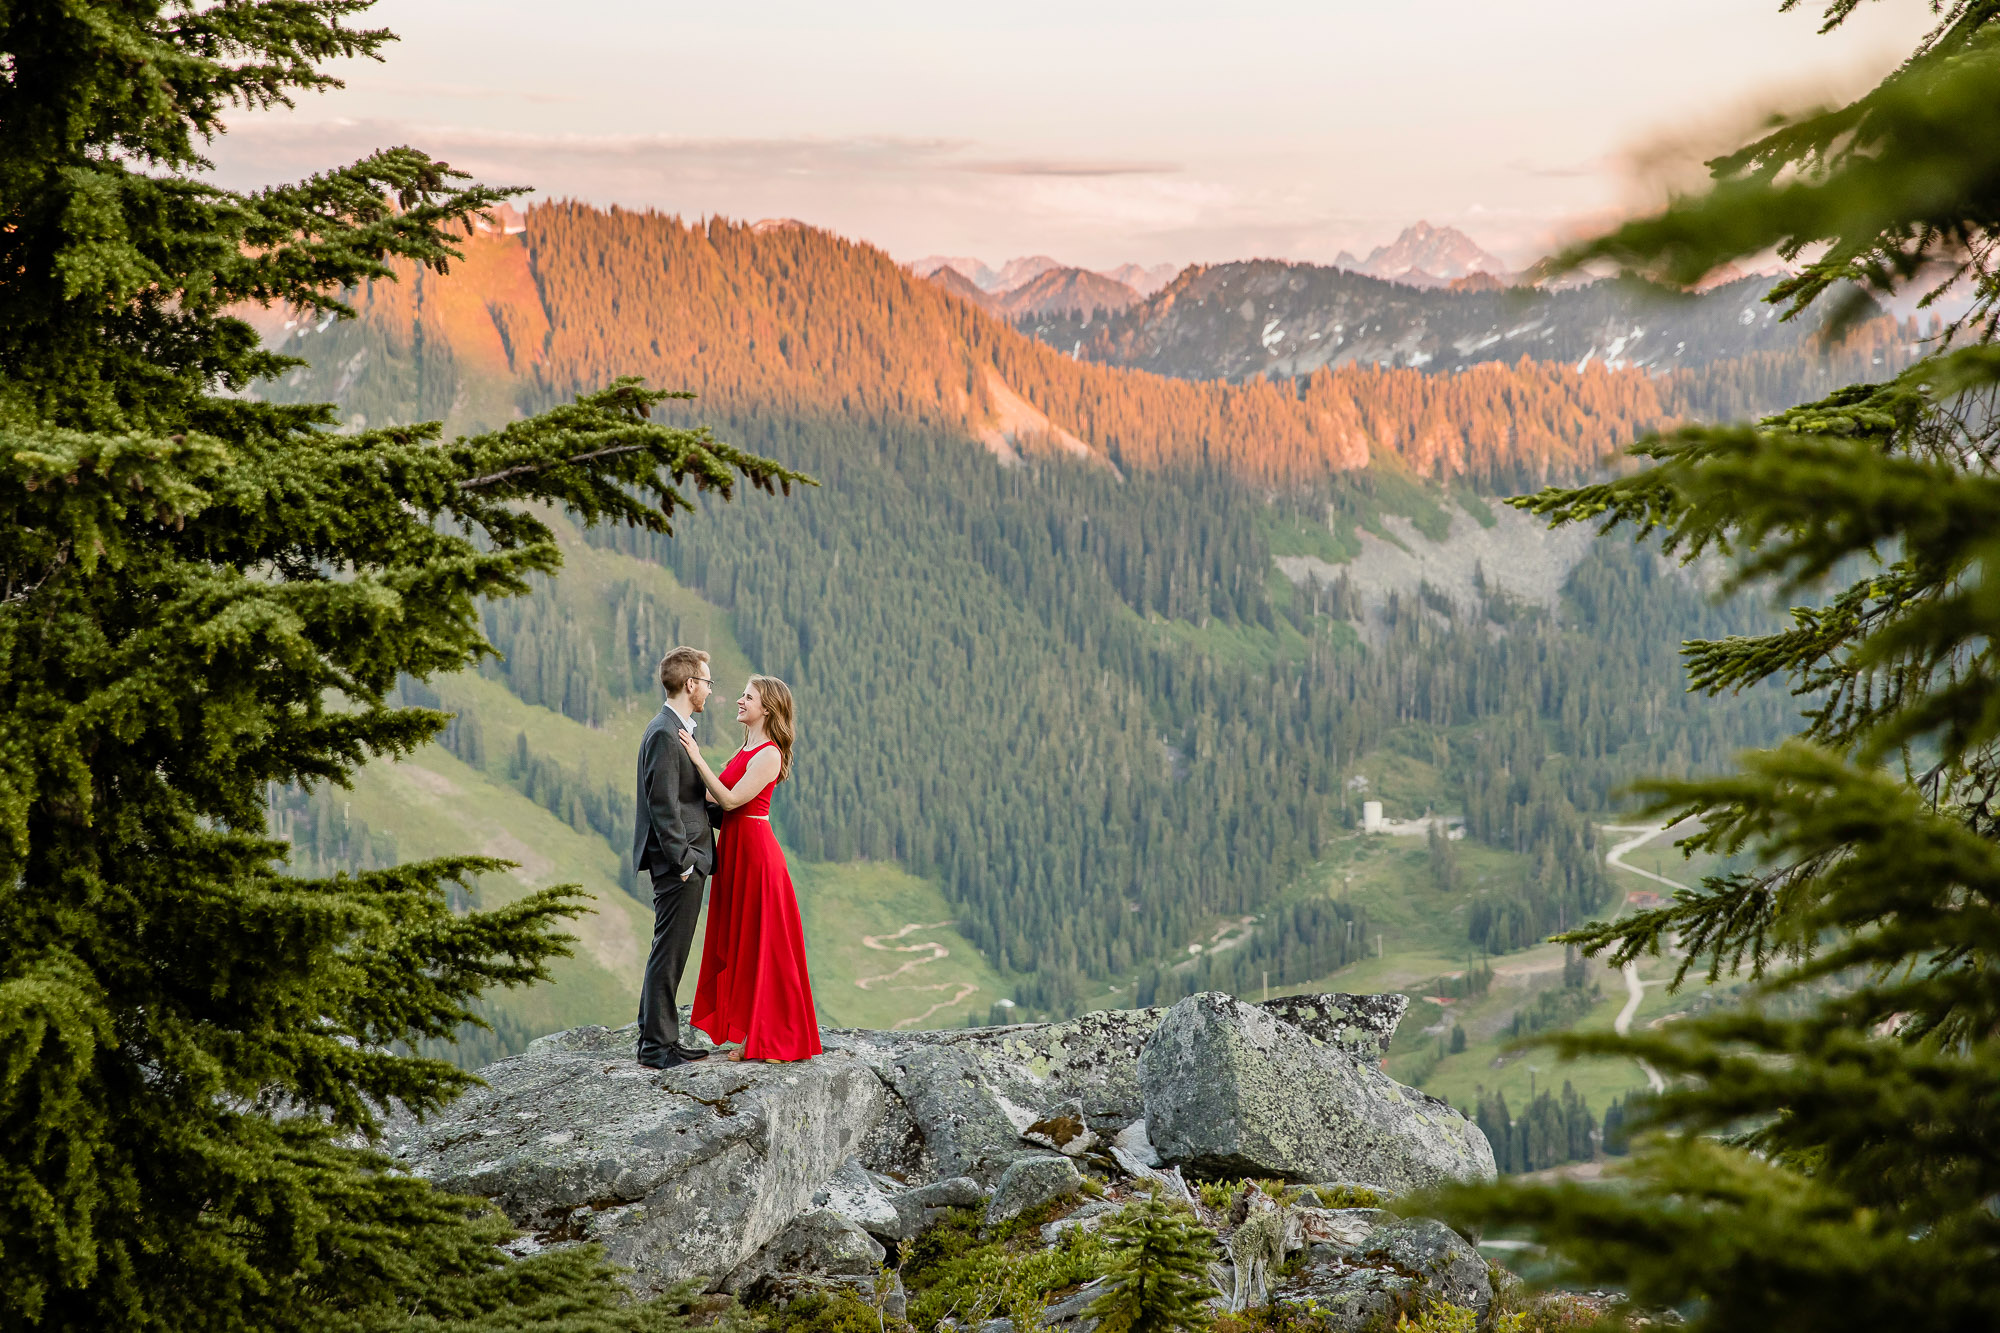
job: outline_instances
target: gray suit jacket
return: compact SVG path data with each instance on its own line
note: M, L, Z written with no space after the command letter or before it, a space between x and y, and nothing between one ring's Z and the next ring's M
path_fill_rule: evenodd
M678 741L678 733L684 729L677 715L664 705L646 728L640 747L637 768L637 817L633 850L633 869L649 871L658 880L669 874L675 879L691 864L700 877L712 873L714 858L714 837L706 789L699 772Z

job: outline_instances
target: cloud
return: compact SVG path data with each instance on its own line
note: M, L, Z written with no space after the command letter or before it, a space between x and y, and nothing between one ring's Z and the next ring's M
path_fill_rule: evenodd
M1144 161L1119 162L1115 161L1068 160L1040 158L967 162L961 165L963 170L979 174L1007 176L1050 177L1105 177L1174 174L1183 169L1176 163Z
M1510 170L1534 177L1552 179L1597 178L1603 176L1615 166L1611 159L1598 155L1584 160L1567 163L1538 163L1525 158L1514 158L1506 164Z
M820 171L943 174L1013 177L1102 178L1174 174L1182 167L1166 161L1052 157L1006 158L968 156L979 145L962 138L902 136L691 137L665 134L550 133L443 124L424 126L389 120L291 120L263 117L231 132L226 141L259 155L293 148L323 151L337 146L396 141L420 144L435 154L512 154L524 160L571 159L645 160L665 165L725 164L736 170ZM480 96L480 90L465 90L466 97Z
M300 178L389 144L411 143L488 184L529 186L541 198L564 197L693 217L798 218L908 258L941 251L1000 259L1045 252L1084 266L1269 257L1327 262L1343 247L1363 254L1417 215L1396 202L1371 200L1364 210L1342 191L1294 177L1274 182L1214 161L1200 166L1134 156L1009 155L994 144L961 137L895 135L703 137L648 133L581 133L388 119L335 119L280 115L249 118L214 146L218 183L241 188ZM1514 218L1506 205L1487 200L1474 239L1510 260L1546 219Z
M582 95L483 85L475 85L441 82L378 81L369 84L369 92L411 97L424 97L463 101L495 101L518 102L540 105L581 104L586 100Z
M886 170L928 169L971 146L959 139L882 136L739 138L705 138L660 134L552 133L454 125L416 125L402 121L261 117L229 132L224 145L240 145L261 156L297 149L322 153L342 147L403 141L417 144L436 155L467 152L511 154L527 159L641 159L659 162L720 162L740 165L743 169L836 167L849 171L859 164Z

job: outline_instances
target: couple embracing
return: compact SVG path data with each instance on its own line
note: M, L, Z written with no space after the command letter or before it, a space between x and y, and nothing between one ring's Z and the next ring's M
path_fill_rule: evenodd
M709 1050L687 1045L680 1032L677 995L705 891L709 888L709 915L690 1022L736 1060L801 1060L821 1052L796 896L768 818L772 789L790 775L795 728L792 696L782 680L753 675L736 705L736 718L746 729L745 743L717 775L702 756L693 735L714 686L707 652L677 646L659 664L665 703L644 734L638 760L638 814L633 865L649 874L655 911L654 931L640 996L637 1060L644 1066L664 1069L708 1057Z

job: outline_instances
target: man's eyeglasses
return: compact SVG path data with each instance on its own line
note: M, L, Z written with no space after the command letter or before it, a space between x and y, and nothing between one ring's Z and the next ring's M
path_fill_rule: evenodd
M713 678L701 678L692 678L694 683L701 683L713 686Z

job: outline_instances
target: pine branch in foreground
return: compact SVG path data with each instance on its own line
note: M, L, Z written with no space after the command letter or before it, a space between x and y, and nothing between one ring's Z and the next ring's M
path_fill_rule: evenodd
M1432 1203L1467 1225L1523 1227L1549 1247L1556 1280L1622 1288L1638 1305L1679 1307L1698 1330L1959 1329L2000 1324L2000 958L2000 657L2000 483L1994 472L2000 379L1990 267L2000 160L1973 142L2000 103L2000 5L1955 3L1937 34L1868 98L1789 126L1716 164L1717 188L1579 249L1689 281L1721 260L1776 243L1787 255L1825 246L1797 279L1772 293L1797 308L1842 281L1890 291L1955 251L1976 297L1968 347L1942 347L1887 383L1857 385L1752 426L1690 426L1639 446L1637 473L1515 502L1554 521L1631 525L1689 559L1711 553L1729 560L1733 587L1756 581L1818 599L1775 634L1685 645L1691 688L1713 694L1785 678L1805 702L1798 738L1716 779L1642 785L1653 813L1701 816L1690 848L1754 857L1756 870L1712 878L1664 907L1562 936L1615 962L1679 946L1682 968L1761 979L1745 1005L1631 1038L1571 1033L1543 1041L1563 1054L1636 1056L1671 1079L1638 1118L1647 1133L1616 1189L1512 1184L1454 1191Z
M269 784L345 783L370 758L402 756L441 731L446 715L389 703L396 680L464 669L489 652L475 611L480 599L517 595L561 562L540 505L666 534L699 500L805 480L784 467L650 417L667 394L628 380L492 434L445 442L435 424L337 435L330 407L263 404L244 391L300 361L268 353L229 307L254 300L343 315L340 291L404 265L447 266L469 219L505 196L404 147L297 184L245 195L205 183L199 146L231 109L288 105L292 93L334 87L326 61L375 54L389 34L350 27L361 0L269 0L213 6L17 7L0 14L0 272L0 665L0 1324L10 1328L175 1330L662 1329L679 1320L672 1302L632 1306L599 1257L586 1249L515 1260L496 1247L508 1228L484 1201L441 1196L349 1143L393 1100L425 1112L466 1086L468 1075L394 1050L458 1030L483 990L538 981L571 944L560 926L588 901L572 886L547 889L493 911L453 913L446 893L506 867L487 857L452 857L328 879L292 877L263 824Z

